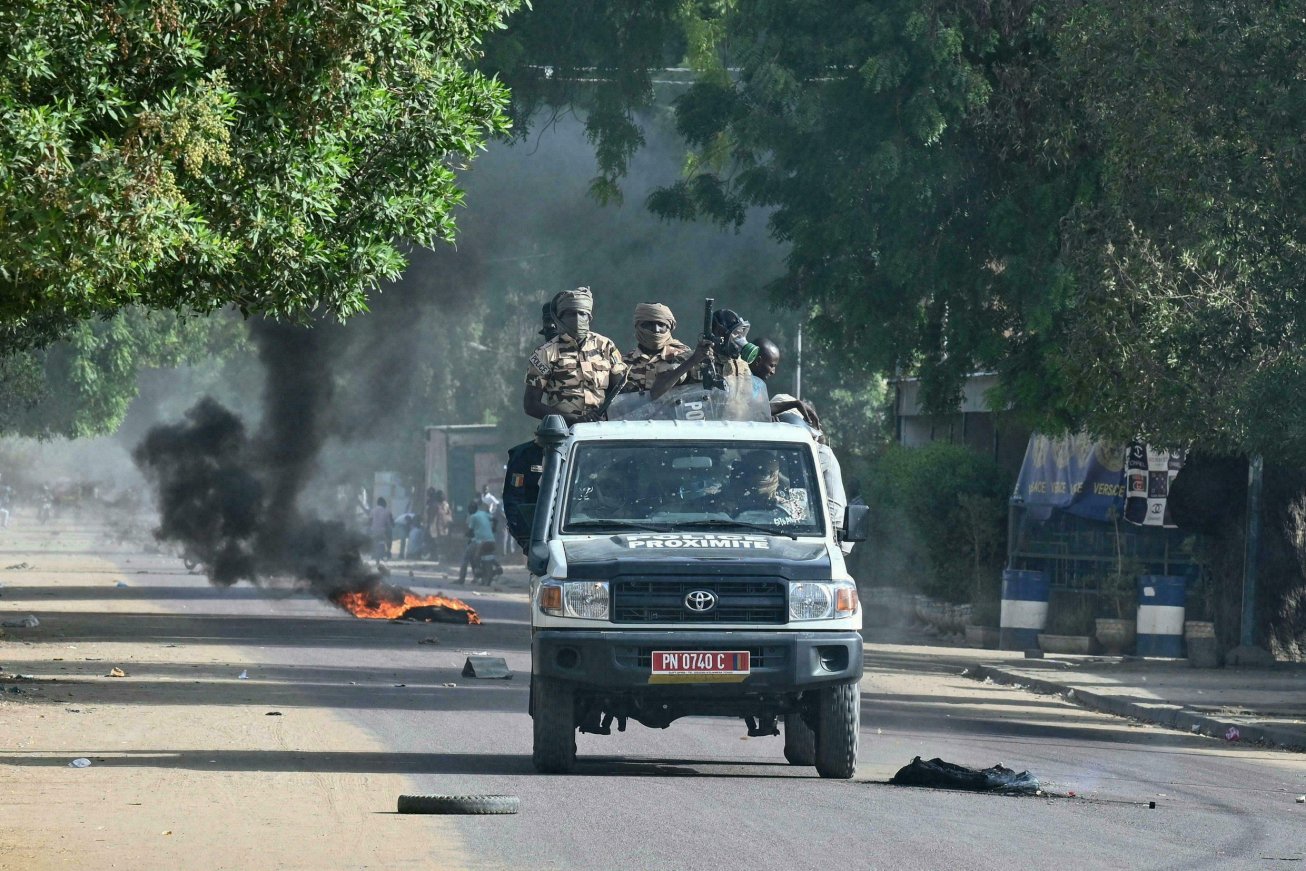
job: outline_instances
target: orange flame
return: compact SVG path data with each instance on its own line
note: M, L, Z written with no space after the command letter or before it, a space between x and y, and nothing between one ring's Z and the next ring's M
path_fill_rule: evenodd
M357 617L371 619L393 619L403 617L410 609L422 607L435 607L466 613L468 624L480 624L481 620L473 608L461 600L441 595L420 596L404 588L383 584L378 584L365 590L342 593L332 597L333 602Z

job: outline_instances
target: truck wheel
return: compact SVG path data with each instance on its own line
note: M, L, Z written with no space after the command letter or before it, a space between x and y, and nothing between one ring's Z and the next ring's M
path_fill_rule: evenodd
M537 771L550 774L562 774L570 772L574 765L576 752L575 735L576 730L573 692L570 686L549 679L536 677L532 681L533 711L533 748L532 761Z
M789 764L801 766L810 766L814 764L815 752L815 733L803 720L802 715L798 713L785 714L784 721L784 755Z
M855 773L860 725L860 691L858 683L850 683L822 690L818 699L817 714L817 726L815 730L815 766L821 778L850 779Z

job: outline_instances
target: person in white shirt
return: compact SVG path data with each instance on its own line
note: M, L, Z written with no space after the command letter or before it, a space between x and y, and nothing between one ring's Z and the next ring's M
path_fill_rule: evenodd
M492 493L490 485L486 484L483 489L481 496L481 504L492 519L499 547L504 555L510 555L512 543L511 535L507 527L507 520L501 499Z

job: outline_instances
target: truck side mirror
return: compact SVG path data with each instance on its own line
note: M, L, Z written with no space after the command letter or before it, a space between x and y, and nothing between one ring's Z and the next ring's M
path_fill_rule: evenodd
M854 503L846 505L842 540L848 542L859 542L866 541L869 536L870 516L870 508L867 504Z

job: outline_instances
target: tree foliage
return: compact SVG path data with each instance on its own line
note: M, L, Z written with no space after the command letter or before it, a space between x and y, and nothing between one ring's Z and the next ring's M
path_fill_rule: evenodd
M1122 438L1137 432L1153 439L1306 462L1306 419L1299 398L1306 389L1306 301L1300 289L1306 263L1306 148L1300 119L1306 107L1306 3L1194 2L1174 1L1146 8L1122 3L1083 7L1058 31L1055 46L1063 90L1075 85L1071 113L1080 150L1092 155L1098 174L1094 198L1067 214L1063 228L1064 259L1077 278L1052 348L1043 354L1060 385L1063 408Z
M0 328L7 348L41 345L88 317L112 315L127 306L208 313L228 305L292 318L323 310L341 318L364 309L368 290L400 273L405 261L397 239L424 243L453 237L452 211L460 201L454 170L506 124L504 88L470 66L483 34L499 25L516 0L465 0L436 4L388 0L323 4L293 0L124 2L108 4L86 0L17 0L0 6ZM112 323L80 330L116 330Z
M863 490L872 513L872 539L852 553L858 576L877 586L886 585L915 589L951 602L979 602L994 595L1006 555L1004 550L1007 500L1013 483L994 461L960 445L937 443L910 449L892 446L857 468L866 485Z
M1002 374L1003 389L994 399L1047 429L1086 427L1100 434L1306 459L1306 423L1298 402L1303 380L1303 190L1300 118L1306 106L1306 7L1298 0L1260 4L1249 0L1073 3L1036 0L829 0L707 1L680 6L680 34L666 41L699 69L697 82L675 101L679 128L691 149L683 176L649 197L649 206L668 219L706 218L737 227L752 208L767 209L772 236L790 247L786 275L770 287L775 301L798 307L850 374L916 370L931 408L948 407L967 372L993 368ZM605 115L590 115L591 135L605 144Z
M684 0L539 0L528 13L516 16L510 27L489 39L482 69L512 85L510 113L516 137L524 137L535 128L546 127L560 115L575 111L582 115L599 171L591 182L591 194L602 203L621 203L620 179L625 176L632 158L647 140L638 113L654 104L656 82L666 66L680 62L685 55Z
M60 341L39 348L17 351L0 357L0 433L41 438L76 438L113 433L138 392L139 376L146 370L212 362L245 345L238 318L228 311L209 318L182 317L171 312L152 312L140 307L129 307L109 318L80 321Z

